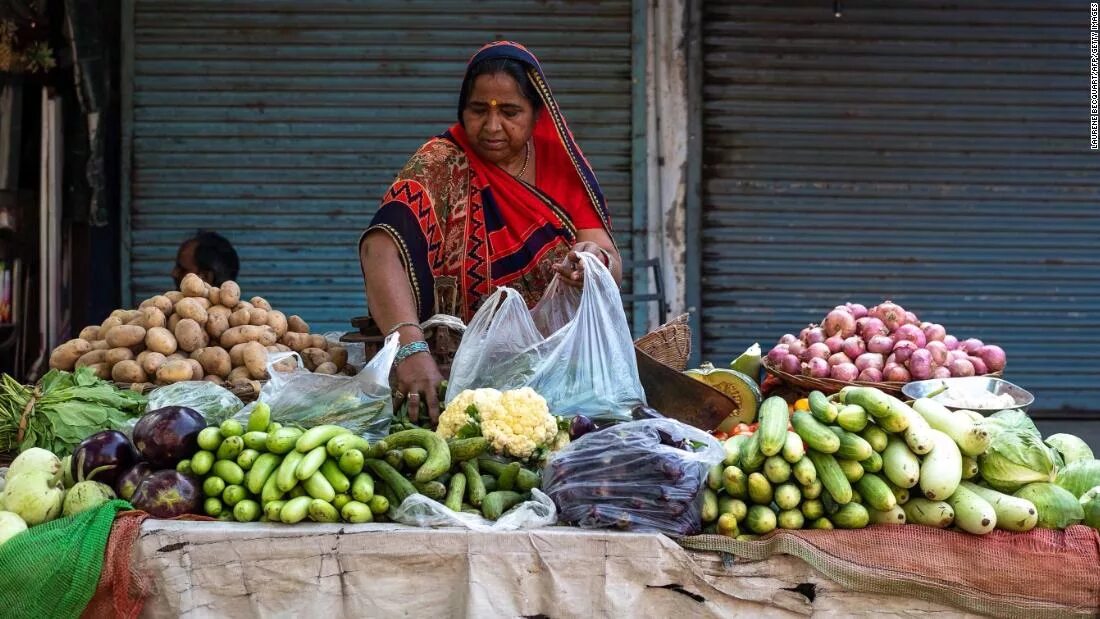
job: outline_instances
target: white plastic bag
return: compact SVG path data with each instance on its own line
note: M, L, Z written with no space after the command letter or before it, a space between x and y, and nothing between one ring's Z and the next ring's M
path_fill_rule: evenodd
M236 414L245 405L240 399L227 389L208 381L184 381L154 389L149 396L146 410L154 410L167 406L184 406L199 411L210 424L218 424Z
M423 527L463 527L477 531L506 531L538 528L553 525L557 520L557 511L553 502L547 495L536 488L531 490L531 499L518 504L504 514L495 522L478 515L450 510L442 504L421 494L413 494L407 497L401 505L390 509L388 515L392 521L412 526Z
M632 339L617 286L611 273L595 255L583 251L580 255L586 275L582 292L553 279L541 301L530 311L519 293L503 286L489 297L471 320L453 361L446 399L450 401L465 389L489 387L505 390L529 386L542 395L555 415L570 416L581 414L597 420L612 421L630 421L633 407L645 404L645 395L639 379Z
M316 374L303 369L300 356L296 353L270 353L267 362L270 379L262 388L258 400L270 405L272 421L310 427L323 424L340 425L371 441L379 440L388 434L393 415L389 375L399 344L399 334L394 334L387 338L384 347L354 376ZM279 372L274 369L275 364L292 356L297 358L299 367L293 372ZM241 410L234 418L245 423L254 406L255 402Z

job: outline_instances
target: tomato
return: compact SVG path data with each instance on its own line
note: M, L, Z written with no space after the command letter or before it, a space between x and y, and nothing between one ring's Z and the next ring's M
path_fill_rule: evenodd
M715 431L711 434L716 439L720 441L725 441L730 437L727 433L720 431Z
M809 405L808 398L801 398L795 402L794 407L795 411L809 411L810 409Z

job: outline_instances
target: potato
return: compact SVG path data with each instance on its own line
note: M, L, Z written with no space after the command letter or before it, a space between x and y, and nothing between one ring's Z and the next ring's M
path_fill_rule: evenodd
M262 309L268 311L273 310L271 306L263 297L255 296L249 301L254 307Z
M236 310L229 316L229 325L232 327L242 326L251 324L251 314L249 309L241 308L243 309Z
M99 334L101 327L97 325L91 325L93 326L88 326L82 329L78 337L89 342L93 342L100 339Z
M105 356L105 362L113 366L123 361L134 360L135 355L130 348L119 347L110 349Z
M111 377L115 382L122 383L136 383L145 382L147 378L146 374L140 365L134 360L124 360L112 366Z
M224 386L225 382L223 378L219 376L213 375L207 375L202 380L207 382L211 382L215 384L220 386Z
M88 365L87 367L99 378L103 380L112 380L112 369L110 365L104 362Z
M205 375L215 375L223 378L227 377L233 366L232 365L230 355L226 350L218 346L211 346L202 348L193 352L191 358L197 360L201 365Z
M124 324L129 324L133 322L133 321L142 317L142 310L125 310L121 316Z
M282 343L278 343L273 346L280 352L292 352L292 349L288 346Z
M318 366L314 371L315 373L320 374L334 375L338 373L338 368L332 361L326 362Z
M296 352L300 352L310 347L311 344L309 335L292 331L288 331L283 337L282 342L284 344Z
M179 314L174 313L168 317L168 321L166 325L166 328L174 333L176 327L182 318Z
M113 328L107 332L105 339L112 348L126 347L128 348L143 343L146 336L146 329L142 327L134 325L122 325Z
M208 310L212 305L207 297L193 297L194 301L200 305L204 310Z
M178 352L166 356L166 361L179 360L186 360L189 358L187 354L177 351Z
M112 318L118 318L120 321L125 322L124 318L128 310L122 309L117 309L112 311L109 317Z
M229 350L231 364L233 368L244 366L243 356L243 352L247 342L233 345Z
M197 322L191 319L183 318L177 325L175 331L175 336L180 350L189 353L205 346L209 343L209 338L201 325Z
M108 351L104 350L91 350L78 358L75 363L75 368L79 368L105 362Z
M166 316L173 312L174 302L168 297L164 295L156 295L144 301L140 304L139 309L145 309L149 307L154 307L158 309Z
M264 346L257 342L248 342L242 352L244 362L251 378L258 380L264 379L267 375L266 367L267 361L267 352Z
M223 283L220 287L220 304L231 308L235 307L240 300L241 291L239 285L234 281L230 280Z
M221 315L228 319L231 314L232 314L233 310L229 308L222 305L214 305L207 309L208 316Z
M187 360L192 370L192 375L190 380L195 381L201 381L204 375L203 367L197 360L193 359L189 359Z
M173 304L173 305L184 298L183 292L178 291L170 291L166 292L164 296L170 300Z
M202 325L206 323L208 316L206 309L202 306L196 298L190 297L182 300L175 305L175 312L183 319L190 319Z
M289 372L293 372L298 369L298 358L291 356L281 360L273 365L273 369L278 372L284 373Z
M221 297L220 292L220 287L212 286L209 290L206 298L210 301L211 305L219 305Z
M223 348L231 349L236 344L253 341L257 341L265 346L274 344L276 340L274 332L269 326L261 326L245 325L241 326L232 327L223 333L220 342Z
M148 330L146 334L145 345L147 350L167 356L176 352L178 348L178 344L176 338L173 333L166 328L162 327L155 327Z
M246 309L251 310L256 308L249 302L245 301L241 301L233 308L235 312L242 309Z
M329 347L328 351L331 360L339 369L347 365L348 357L348 352L346 348L342 346L334 346Z
M251 380L248 368L244 366L234 367L225 381L231 384L247 383Z
M167 318L159 308L150 306L141 310L142 315L137 324L148 330L155 327L164 327L167 322Z
M98 335L99 335L99 339L105 339L110 330L123 324L123 322L120 317L112 315L103 321L100 327Z
M269 310L267 313L267 324L274 329L278 338L282 338L288 330L287 318L283 313L277 310Z
M311 334L310 337L310 347L317 348L327 351L328 347L328 343L326 339L323 335L317 334Z
M156 352L146 351L143 358L139 355L138 361L142 368L148 376L155 376L160 367L167 362L167 358L162 353Z
M219 314L209 314L207 322L205 324L205 329L214 341L218 341L223 333L230 327L228 315Z
M180 286L180 292L186 297L206 297L210 286L196 274L190 273L183 277Z
M187 359L174 359L163 364L156 372L156 379L158 383L164 384L168 384L190 380L193 375L193 370L191 365Z
M268 324L268 311L260 308L255 308L250 311L250 324L257 326L264 326Z
M288 323L288 330L297 333L304 333L308 334L310 329L308 324L297 315L292 315L287 319Z
M111 348L108 343L104 340L101 339L91 343L92 350L108 350Z
M318 348L309 347L300 352L307 368L312 372L318 366L324 363L331 361L329 354L325 351Z

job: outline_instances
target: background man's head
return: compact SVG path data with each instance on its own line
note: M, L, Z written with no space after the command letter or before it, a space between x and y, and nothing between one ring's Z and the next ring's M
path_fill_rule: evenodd
M190 273L195 273L211 285L219 286L227 280L236 280L239 268L239 260L236 251L228 240L215 232L207 231L199 231L195 236L185 241L179 248L172 276L178 289L183 277Z

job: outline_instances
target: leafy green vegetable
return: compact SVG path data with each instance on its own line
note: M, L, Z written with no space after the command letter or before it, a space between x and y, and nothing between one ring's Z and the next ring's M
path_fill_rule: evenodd
M1092 488L1100 485L1100 460L1081 460L1068 465L1058 472L1055 483L1070 492L1076 497L1079 497Z
M1064 489L1052 483L1033 483L1025 486L1017 491L1013 496L1031 501L1036 507L1038 514L1038 527L1054 529L1064 529L1069 526L1081 522L1084 518L1084 510L1077 498Z
M69 454L82 439L104 429L124 429L130 420L144 411L146 398L138 392L117 389L114 385L97 377L91 369L84 367L72 373L53 369L43 377L36 386L24 386L10 376L4 375L0 381L0 451L15 452L41 446L61 456ZM24 411L33 397L34 403L27 415L22 441L19 441L19 430Z
M1060 455L1065 465L1068 465L1078 461L1094 459L1094 455L1090 447L1083 440L1076 436L1071 434L1059 433L1047 437L1045 443L1057 451Z
M986 453L978 458L981 476L994 488L1002 492L1012 493L1031 482L1050 482L1054 480L1056 468L1055 452L1044 443L1040 434L1031 419L1021 410L1005 410L988 417L983 425L991 435L990 445Z

